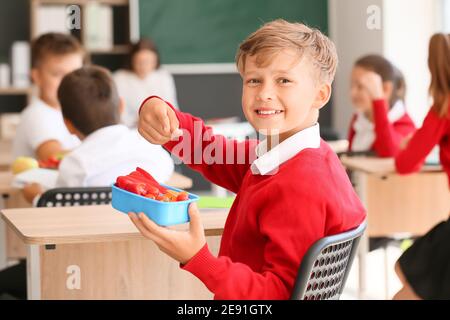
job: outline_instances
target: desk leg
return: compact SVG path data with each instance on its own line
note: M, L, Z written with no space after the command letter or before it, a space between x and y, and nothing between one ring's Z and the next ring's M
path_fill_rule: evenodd
M7 232L4 220L0 217L0 270L1 270L7 267L7 249L6 244ZM2 193L0 200L0 209L6 208L5 207L5 205L4 196Z
M6 238L6 229L5 224L2 218L0 218L0 270L2 270L7 267L7 257Z
M41 288L40 259L40 246L36 245L27 245L27 294L28 300L41 300Z
M359 281L358 292L358 299L366 299L367 293L367 256L369 252L369 242L368 229L361 238L359 245L358 252ZM364 205L367 210L366 193L366 174L359 172L353 172L355 181L357 194Z

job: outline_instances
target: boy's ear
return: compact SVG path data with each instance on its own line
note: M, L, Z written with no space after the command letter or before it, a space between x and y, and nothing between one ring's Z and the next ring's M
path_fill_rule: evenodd
M64 117L63 119L66 126L68 130L71 134L75 135L81 139L82 137L81 133L78 131L70 120Z
M39 86L40 82L40 77L39 70L35 68L33 68L30 73L32 81L35 85Z
M125 102L123 98L124 97L119 97L119 115L122 115L125 110Z
M331 84L325 83L321 84L316 96L315 100L313 104L313 107L317 109L321 109L322 107L326 105L330 98L332 89L331 88Z
M63 116L64 123L66 126L68 130L71 134L75 134L76 129L75 128L72 122L66 118L64 117Z

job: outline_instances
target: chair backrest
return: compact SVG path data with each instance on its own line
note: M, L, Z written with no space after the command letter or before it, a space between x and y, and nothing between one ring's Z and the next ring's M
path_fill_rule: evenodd
M37 204L37 207L50 207L73 206L99 205L104 204L109 204L111 201L111 187L77 187L75 188L57 188L48 190L42 194Z
M338 300L344 288L353 260L355 256L359 241L366 228L366 220L361 225L356 228L349 231L320 239L311 246L306 253L300 265L291 299L300 300Z

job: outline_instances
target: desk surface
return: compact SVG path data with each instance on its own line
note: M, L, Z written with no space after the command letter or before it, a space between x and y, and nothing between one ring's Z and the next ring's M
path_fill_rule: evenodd
M342 139L343 140L326 141L331 148L334 152L339 153L345 152L348 150L348 146L349 144L348 140Z
M382 158L362 156L341 156L341 161L344 166L352 170L356 170L371 174L388 175L393 174L397 174L395 168L394 158ZM421 170L421 172L438 172L442 171L442 167L439 165L424 165Z
M112 241L119 241L139 239L143 238L126 214L120 212L116 210L109 205L100 205L96 206L62 207L54 208L40 208L8 209L2 210L2 217L5 221L19 236L26 244L36 244L40 245L51 244L86 243ZM228 213L228 209L206 209L200 210L205 231L206 236L221 235ZM184 224L170 227L179 230L188 230L188 224Z

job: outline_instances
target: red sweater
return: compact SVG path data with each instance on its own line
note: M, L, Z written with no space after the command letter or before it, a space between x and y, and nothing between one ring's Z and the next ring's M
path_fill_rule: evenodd
M386 99L373 100L373 110L375 133L376 138L371 148L379 157L394 157L399 151L399 146L401 141L410 134L415 131L415 125L407 113L406 113L398 120L392 123L391 124L388 118L388 105ZM353 127L356 120L356 113L352 119L350 125L348 137L349 143L349 151L352 151L352 143L355 133L355 131Z
M190 164L191 168L199 172L209 180L237 194L236 198L231 208L224 228L218 257L213 256L206 245L185 265L181 267L199 278L214 295L216 299L289 299L300 263L305 253L312 244L322 237L339 233L357 227L365 218L365 210L354 191L345 171L336 155L323 140L320 148L302 150L295 156L281 165L276 175L255 175L251 173L249 160L242 164ZM194 121L201 121L200 119L174 109L180 122L180 127L189 131L193 137L190 145L194 146L194 139L204 149L214 143L222 150L224 159L228 159L227 154L231 145L235 150L244 149L247 155L254 152L258 141L252 140L241 142L227 139L219 135L212 136L210 141L202 141L202 136L198 134L194 137ZM178 142L169 142L164 147L173 153ZM194 149L191 147L191 154L175 153L181 158L193 157ZM201 122L201 133L210 129ZM232 158L236 159L236 152Z
M439 144L440 150L440 162L449 179L449 186L450 184L450 110L446 117L439 117L437 113L432 109L431 109L424 120L422 127L416 132L409 142L406 148L399 153L395 160L396 168L398 172L404 174L419 171L425 161L427 156L436 144Z

